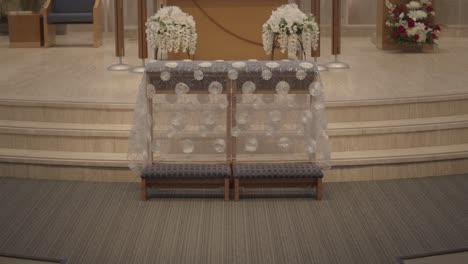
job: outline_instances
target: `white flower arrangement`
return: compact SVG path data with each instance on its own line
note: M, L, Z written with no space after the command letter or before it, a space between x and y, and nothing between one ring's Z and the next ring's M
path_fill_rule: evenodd
M288 50L288 56L291 58L297 58L298 46L301 46L306 56L311 56L311 49L317 50L319 39L319 26L315 21L315 17L311 14L306 14L301 11L296 4L286 4L273 11L271 16L263 26L263 34L262 32L263 45L265 52L269 55L274 52L274 46L276 41L278 42L282 53L285 53L286 49Z
M146 28L147 40L151 47L159 49L166 52L171 52L178 53L179 51L186 52L190 55L194 54L196 49L197 37L195 22L193 17L183 12L179 7L173 6L170 6L159 9L155 15L149 17L146 23Z

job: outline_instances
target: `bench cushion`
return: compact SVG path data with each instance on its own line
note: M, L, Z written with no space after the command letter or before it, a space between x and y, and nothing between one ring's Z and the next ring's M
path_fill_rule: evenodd
M154 165L145 168L141 176L143 178L149 179L170 178L227 178L231 176L231 170L229 166L224 164L152 164Z
M49 13L48 18L48 23L51 24L71 24L75 23L80 24L88 24L93 23L93 14L91 13Z
M234 167L234 178L322 178L323 174L320 168L310 163L272 163L268 164L259 163L255 164L240 164Z

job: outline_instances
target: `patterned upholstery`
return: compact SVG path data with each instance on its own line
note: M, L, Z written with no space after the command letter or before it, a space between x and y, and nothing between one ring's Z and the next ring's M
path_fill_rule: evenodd
M323 174L320 168L310 163L273 163L265 164L260 163L256 164L240 164L234 167L234 178L322 178Z
M227 178L231 176L231 171L229 165L219 164L153 164L152 166L146 167L141 176L143 178L149 179L170 178Z
M48 23L51 24L86 24L93 23L93 14L91 13L50 13L48 16Z

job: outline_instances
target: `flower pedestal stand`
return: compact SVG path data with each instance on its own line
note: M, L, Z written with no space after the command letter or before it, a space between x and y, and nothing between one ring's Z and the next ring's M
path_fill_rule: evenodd
M423 45L415 43L401 43L399 46L401 51L405 53L422 53L423 51Z
M32 12L24 11L26 12L9 12L8 19L10 48L37 48L41 47L41 23L40 14Z
M431 53L435 52L436 48L434 47L435 45L426 44L408 43L401 43L399 46L401 51L405 53Z

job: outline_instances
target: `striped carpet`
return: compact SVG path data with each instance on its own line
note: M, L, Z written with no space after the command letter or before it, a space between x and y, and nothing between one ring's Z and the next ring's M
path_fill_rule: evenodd
M221 190L180 192L181 190L158 192L161 198L143 202L139 201L139 186L135 184L71 182L65 181L41 181L0 178L0 253L64 259L68 259L68 263L297 263L395 263L398 256L405 256L468 247L468 176L443 177L388 181L344 183L325 183L324 201L312 200L306 191L300 190L295 197L290 191L279 191L268 197L264 195L251 200L256 195L250 191L240 202L223 202Z

